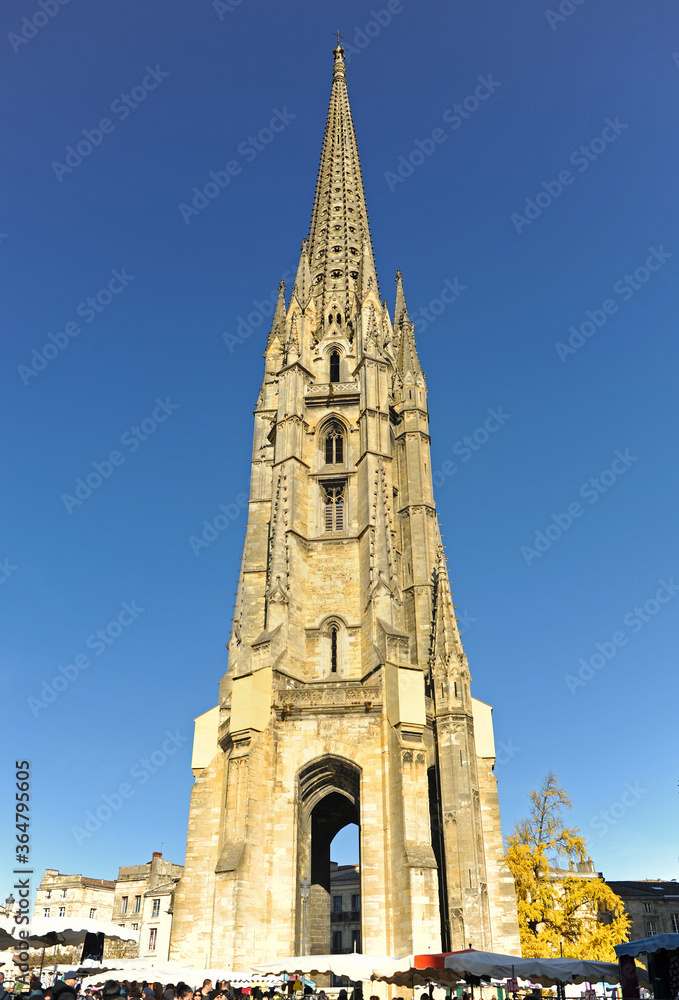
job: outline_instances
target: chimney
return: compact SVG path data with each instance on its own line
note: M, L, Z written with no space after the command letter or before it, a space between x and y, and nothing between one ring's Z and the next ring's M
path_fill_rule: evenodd
M162 852L159 852L155 851L151 853L153 858L159 857L157 858L162 858Z

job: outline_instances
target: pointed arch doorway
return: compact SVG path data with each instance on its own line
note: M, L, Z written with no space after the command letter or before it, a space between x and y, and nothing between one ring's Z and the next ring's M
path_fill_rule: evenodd
M360 842L360 768L348 759L326 755L311 762L298 773L298 785L297 934L298 954L328 954L332 950L331 875L331 843L339 831L350 824L358 825ZM309 879L310 887L304 922L299 886L304 878Z

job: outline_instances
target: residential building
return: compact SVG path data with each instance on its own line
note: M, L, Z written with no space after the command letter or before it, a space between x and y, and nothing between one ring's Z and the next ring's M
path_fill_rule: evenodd
M133 954L119 957L153 958L157 960L167 960L169 956L170 933L172 922L174 892L183 871L183 866L164 860L161 852L153 852L152 860L144 865L121 867L115 885L115 897L112 919L117 924L139 932L139 945L133 949ZM127 951L132 950L129 945Z
M670 881L646 879L629 881L607 881L607 885L623 900L626 909L632 920L629 936L629 941L663 933L679 933L679 885L675 879Z
M329 950L331 954L339 954L355 952L361 953L360 871L359 865L340 865L331 861L330 883L331 901L331 937Z

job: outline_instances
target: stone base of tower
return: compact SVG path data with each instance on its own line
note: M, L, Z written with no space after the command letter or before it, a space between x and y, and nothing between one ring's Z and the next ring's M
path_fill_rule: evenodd
M217 746L216 709L197 720L194 759L195 786L192 793L185 872L176 891L170 957L200 967L220 967L243 971L254 963L302 953L302 911L299 888L302 878L311 879L304 949L310 955L330 952L329 843L347 821L360 823L361 949L364 953L395 956L441 951L438 869L432 848L428 772L435 758L432 731L401 733L389 723L378 697L367 703L364 690L356 686L328 689L324 693L325 714L316 707L313 716L297 707L282 720L274 715L264 733L253 733L239 746L209 751L208 727ZM504 864L492 759L479 756L478 766L490 923L483 931L489 949L520 954L513 881ZM331 703L333 698L343 704L340 720ZM477 736L482 754L490 744Z

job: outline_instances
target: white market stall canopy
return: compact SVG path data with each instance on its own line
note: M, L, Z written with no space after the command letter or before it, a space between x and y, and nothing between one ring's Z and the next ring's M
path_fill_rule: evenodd
M545 986L552 986L558 983L574 983L597 982L620 983L620 973L618 964L586 960L562 958L547 959L535 958L525 958L474 951L470 951L446 956L444 964L446 969L458 974L462 979L471 976L501 979L520 977Z
M161 982L162 984L184 982L193 987L201 985L206 978L215 982L225 980L238 987L259 985L265 988L280 986L283 981L281 977L273 975L267 976L254 975L249 972L235 971L224 968L210 968L196 969L180 962L162 961L155 962L151 959L132 959L128 960L112 960L108 966L83 980L81 988L85 989L110 979L119 981L123 980L134 981Z
M308 976L333 974L354 981L370 979L377 967L390 967L390 962L395 968L399 960L388 956L374 956L356 953L342 954L294 956L279 959L270 963L252 965L253 972L261 974L287 975L303 975Z

